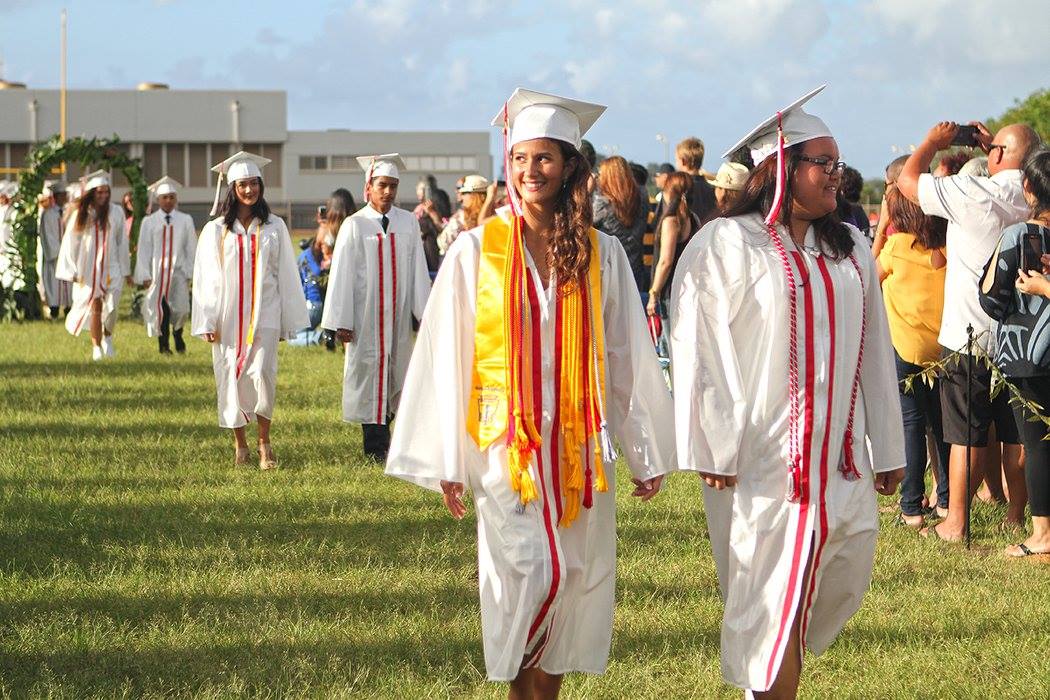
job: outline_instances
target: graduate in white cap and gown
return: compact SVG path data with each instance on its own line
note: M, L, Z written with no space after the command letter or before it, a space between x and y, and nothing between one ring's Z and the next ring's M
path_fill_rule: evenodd
M489 680L511 682L511 698L556 697L565 672L604 673L610 651L615 591L616 544L614 439L619 441L635 484L633 494L647 501L659 491L664 475L674 470L673 407L647 327L628 259L617 239L593 229L588 166L579 150L583 134L605 110L602 106L518 88L495 119L505 134L505 162L511 205L481 227L460 234L445 256L415 347L385 472L441 494L456 519L465 515L464 492L471 490L477 521L479 579L484 655Z
M342 407L343 421L362 424L363 448L366 456L379 461L385 460L390 440L389 425L397 411L413 343L412 321L422 317L431 287L418 221L412 213L395 206L401 171L405 166L399 155L395 153L357 158L366 174L365 197L367 205L343 221L336 239L321 325L337 333L337 339L346 344Z
M14 244L14 230L13 225L16 213L13 201L18 191L18 184L5 180L0 182L0 286L7 288L20 288L20 281L16 272L18 268L12 264L11 257L18 254L13 248Z
M99 170L85 176L82 187L82 193L76 208L69 217L61 244L56 274L58 279L72 282L72 306L64 324L71 334L78 335L87 327L91 336L93 361L115 356L112 337L116 322L120 297L126 280L131 284L130 249L122 207L112 202L110 180L107 172Z
M148 187L151 195L156 198L159 208L143 219L139 234L134 281L147 290L141 308L148 337L157 337L160 354L171 354L170 339L174 337L175 351L181 354L185 352L185 343L182 334L184 325L190 313L189 285L192 279L197 237L192 217L177 209L178 189L181 185L172 178L165 176Z
M62 219L62 211L66 198L66 189L62 181L47 181L42 192L39 203L38 223L38 271L41 291L45 304L49 309L52 320L58 317L60 309L68 310L71 304L71 290L69 281L59 280L56 275L57 263L64 231Z
M756 164L739 202L692 238L678 264L671 296L671 348L679 467L699 471L704 479L704 504L725 607L721 639L721 661L724 680L760 697L793 697L797 692L804 648L818 654L827 648L860 605L870 582L878 523L875 492L891 495L904 475L903 431L893 352L874 262L864 236L854 226L840 223L834 214L842 167L838 146L826 124L801 108L821 87L762 123L731 150L747 144Z
M277 460L269 438L274 409L278 363L278 341L291 338L309 323L306 304L296 265L296 256L284 221L272 213L265 199L262 169L270 160L241 151L211 169L218 174L216 196L211 215L219 215L204 226L198 242L193 270L192 335L212 344L219 426L233 430L235 441L234 464L247 464L250 456L246 436L246 424L257 420L259 465L262 470L277 468ZM219 192L224 178L230 185L220 207Z

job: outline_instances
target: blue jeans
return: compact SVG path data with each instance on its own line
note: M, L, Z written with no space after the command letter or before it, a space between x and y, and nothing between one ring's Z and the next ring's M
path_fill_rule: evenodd
M295 338L290 339L287 343L291 346L300 346L319 345L323 329L318 328L322 318L323 306L323 302L307 301L308 314L311 326L298 332Z
M903 385L899 384L899 390L903 421L906 461L905 476L902 483L900 504L902 513L909 516L922 514L922 501L925 491L925 474L928 455L926 433L928 426L933 434L938 455L937 476L937 505L945 509L948 505L948 462L950 446L943 440L939 383L935 381L932 389L916 377L910 393L905 393ZM922 370L920 366L906 362L895 352L896 367L898 382Z

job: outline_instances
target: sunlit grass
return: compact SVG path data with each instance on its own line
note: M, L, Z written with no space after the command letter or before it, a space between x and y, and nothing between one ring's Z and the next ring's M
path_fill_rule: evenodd
M448 519L436 497L386 477L361 456L359 429L339 422L341 354L283 346L273 439L282 468L269 474L233 466L229 436L217 428L209 352L194 340L186 357L161 358L136 323L119 324L116 361L91 364L88 340L70 338L58 323L0 327L0 694L13 697L193 697L497 698L506 688L485 682L477 601L474 523ZM885 514L872 591L837 643L823 657L807 659L802 694L818 698L1045 698L1050 692L1050 567L1003 559L998 553L1009 540L995 533L1001 510L982 506L976 511L976 552L919 540ZM635 698L740 697L719 679L718 645L721 608L696 476L680 474L668 480L665 493L647 506L620 495L618 596L611 664L604 677L569 677L563 696L570 698Z

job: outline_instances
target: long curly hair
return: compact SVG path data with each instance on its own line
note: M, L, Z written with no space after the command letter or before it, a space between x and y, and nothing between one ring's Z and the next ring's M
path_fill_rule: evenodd
M82 231L87 227L91 213L94 213L96 223L102 231L107 231L109 226L108 218L112 194L112 189L104 206L96 204L99 198L98 193L99 188L94 188L81 198L77 206L75 229Z
M590 263L591 247L589 233L593 225L592 203L588 185L591 172L582 154L572 145L559 140L558 142L567 169L572 169L561 190L555 203L555 212L553 220L553 233L548 242L546 261L549 268L556 272L560 292L571 292L577 283L584 279Z

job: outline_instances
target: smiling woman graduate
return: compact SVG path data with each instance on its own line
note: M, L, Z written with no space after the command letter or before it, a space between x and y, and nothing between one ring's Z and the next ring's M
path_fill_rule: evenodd
M835 219L836 192L842 170L837 143L824 122L800 109L821 87L762 123L731 150L747 144L757 165L735 207L695 235L680 259L672 290L672 359L679 465L703 475L705 508L724 601L721 656L724 679L759 696L790 697L798 690L802 648L823 652L859 606L870 582L877 526L875 491L892 495L904 472L903 430L892 348L875 267L866 241L857 229Z
M115 355L112 337L115 327L120 299L125 281L130 279L130 251L122 209L111 201L111 182L108 172L98 170L85 176L82 182L82 196L67 224L60 248L56 273L57 279L72 282L72 307L66 318L65 325L70 334L78 335L87 327L92 341L92 360L98 360Z
M272 214L266 202L261 170L270 160L241 151L211 169L218 173L216 197L212 212L220 215L206 224L198 241L194 266L191 334L212 344L213 366L217 388L219 426L235 431L235 464L248 464L249 457L244 426L256 419L258 423L259 468L265 470L278 466L270 441L270 425L275 401L278 341L291 338L309 323L305 299L288 230L282 219ZM229 183L228 195L219 208L219 189L224 177Z
M511 682L510 698L556 697L565 672L603 673L608 660L613 616L616 548L614 436L621 441L639 498L651 499L673 467L672 405L647 328L629 263L619 241L592 228L587 166L579 152L582 135L604 111L604 107L518 88L493 122L505 129L508 188L512 204L480 228L461 234L450 248L436 280L412 358L386 473L443 493L446 506L457 519L464 515L463 490L471 489L478 520L479 583L486 669L490 680Z

